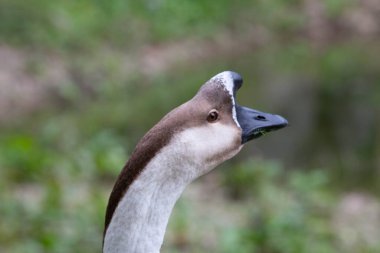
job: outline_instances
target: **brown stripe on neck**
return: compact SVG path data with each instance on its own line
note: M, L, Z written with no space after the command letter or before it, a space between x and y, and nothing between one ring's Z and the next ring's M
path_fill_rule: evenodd
M117 179L109 198L109 201L107 207L105 219L105 225L104 230L103 239L105 235L114 213L120 201L132 183L133 183L149 162L170 140L173 133L174 132L167 129L167 124L158 124L150 130L141 140L137 145L135 149L130 158L122 170Z

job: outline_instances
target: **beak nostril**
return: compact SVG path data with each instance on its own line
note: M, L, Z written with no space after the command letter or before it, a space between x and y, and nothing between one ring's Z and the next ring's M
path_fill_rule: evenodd
M265 117L261 115L257 115L256 117L255 115L255 119L262 121L265 121L267 119Z

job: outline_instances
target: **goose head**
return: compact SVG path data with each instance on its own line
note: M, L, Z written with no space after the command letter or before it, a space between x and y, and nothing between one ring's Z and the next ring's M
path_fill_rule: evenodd
M168 122L176 122L176 129L173 133L172 142L177 143L177 146L181 146L180 150L184 150L181 155L182 159L192 161L205 169L200 174L207 172L209 168L212 168L237 154L248 141L258 138L264 134L284 127L288 124L287 120L280 116L262 112L247 107L241 106L236 103L236 93L242 87L243 79L238 73L230 71L225 71L214 76L203 85L191 100L169 113L163 120L162 124L168 125Z

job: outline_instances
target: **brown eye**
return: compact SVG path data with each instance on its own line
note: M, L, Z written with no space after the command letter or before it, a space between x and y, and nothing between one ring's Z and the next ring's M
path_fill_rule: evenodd
M208 115L207 117L207 121L211 123L216 121L217 119L218 121L219 115L218 111L214 109L215 110L211 110Z

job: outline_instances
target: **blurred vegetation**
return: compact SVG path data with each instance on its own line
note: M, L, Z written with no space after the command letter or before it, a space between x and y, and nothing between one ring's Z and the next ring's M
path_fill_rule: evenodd
M256 0L187 1L159 0L128 1L124 0L90 1L2 0L0 4L0 57L4 51L22 63L21 69L12 69L13 58L2 58L0 65L0 74L14 77L9 83L0 78L1 97L0 116L0 252L100 252L105 206L114 180L140 137L169 110L190 98L204 81L222 70L232 69L242 73L246 84L238 96L239 103L284 115L291 123L290 128L266 136L247 146L240 155L208 176L220 184L225 206L235 206L244 223L222 226L218 218L208 227L198 214L192 200L185 196L176 206L164 246L166 252L379 252L380 246L364 240L349 248L338 232L334 221L340 201L350 192L360 192L378 200L380 189L380 40L380 9L373 1L315 0L272 1ZM34 104L20 105L35 93L11 94L28 85L44 91ZM204 234L196 228L217 230L217 236L206 241L199 236ZM369 226L379 221L367 220ZM380 233L378 229L369 233Z
M328 220L328 212L332 205L333 197L324 189L328 184L326 174L318 170L309 173L293 171L288 174L276 163L267 163L257 160L252 160L238 166L236 173L228 170L227 177L227 185L234 191L234 195L246 195L246 198L252 198L248 205L249 215L247 226L238 232L237 243L230 245L224 245L227 252L233 252L235 245L242 245L242 252L337 252L334 248L334 236Z

